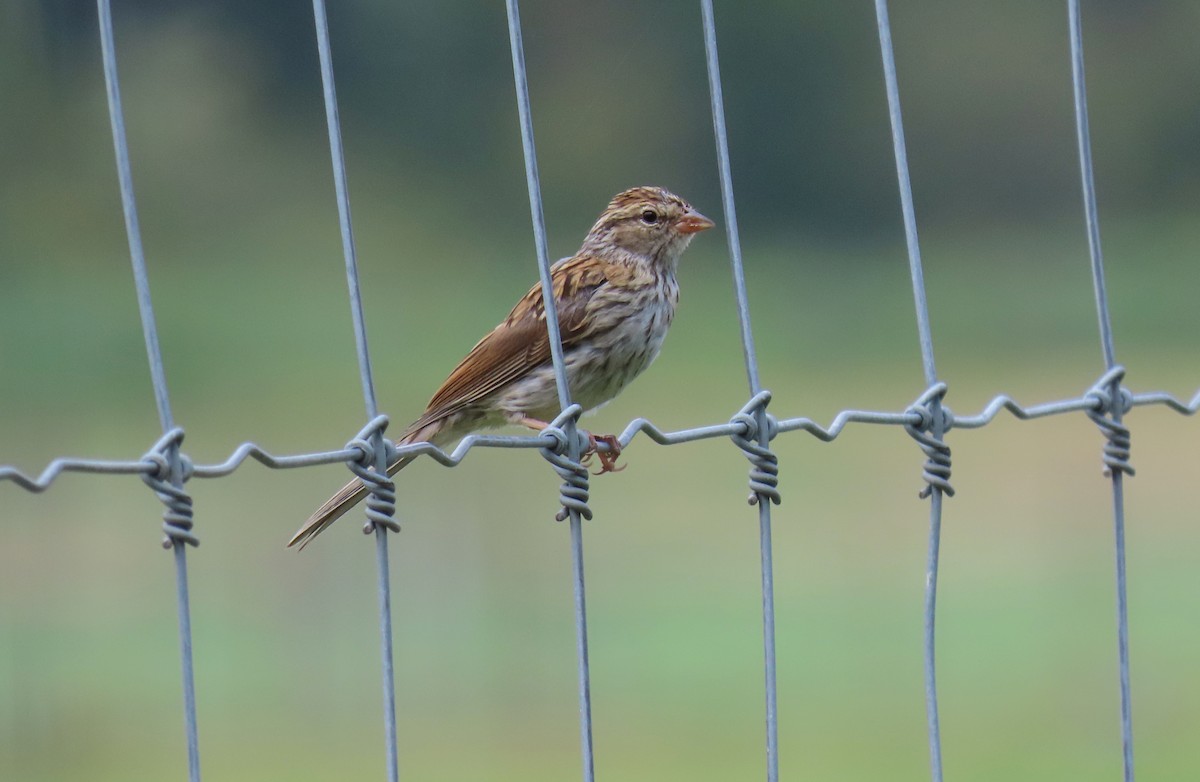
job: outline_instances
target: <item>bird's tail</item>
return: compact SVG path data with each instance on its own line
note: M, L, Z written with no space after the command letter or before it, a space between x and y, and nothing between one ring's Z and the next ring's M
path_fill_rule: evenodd
M370 490L362 480L355 478L341 489L315 511L288 542L287 547L298 546L301 551L317 536L367 496ZM394 443L397 447L430 440L439 446L444 438L440 436L442 428L439 421L423 426L415 427ZM393 476L417 457L404 456L388 466L388 475Z

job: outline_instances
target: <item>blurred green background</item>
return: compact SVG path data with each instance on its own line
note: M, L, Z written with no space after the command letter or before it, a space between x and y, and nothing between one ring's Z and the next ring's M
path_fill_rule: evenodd
M338 447L363 424L308 3L116 0L116 32L137 192L172 400L195 461L220 462L243 439L285 454ZM1102 371L1078 186L1064 3L938 1L891 9L939 368L955 411L973 414L1000 391L1031 404L1080 395ZM716 4L734 169L759 357L776 415L829 421L842 408L901 410L923 390L871 3L776 3ZM461 355L536 278L502 4L353 1L329 8L379 405L399 427L414 415ZM938 650L947 778L1047 780L1117 778L1120 762L1109 491L1095 426L1079 415L951 434L957 495L946 502ZM0 462L36 472L57 455L136 459L158 436L121 219L92 4L15 0L0 12ZM400 476L402 534L392 542L401 771L405 779L559 781L579 774L567 529L554 523L556 479L536 453L478 451L455 471L422 460ZM743 457L726 441L662 448L640 438L627 454L628 471L595 480L586 534L597 774L619 780L737 780L763 777L758 541ZM250 463L228 479L191 482L202 546L190 556L202 759L206 778L228 780L380 779L383 765L373 548L347 521L300 556L282 543L346 475L340 466L276 473ZM160 505L137 478L65 475L40 497L0 483L0 779L160 780L185 776L171 557L158 548ZM900 429L856 426L830 445L798 433L777 439L785 503L775 512L781 759L786 779L921 780L928 776L921 669L921 607L928 507L919 500L921 453ZM1190 396L1198 386L1200 141L1200 5L1173 3L1084 3L1093 142L1117 350L1132 388ZM666 184L721 223L698 9L693 2L538 2L522 6L552 257L570 254L610 194L637 183ZM1195 778L1200 707L1198 423L1156 407L1131 413L1137 478L1127 482L1132 666L1138 770L1150 780ZM587 425L613 432L641 414L670 429L726 420L747 398L723 234L697 240L682 268L683 297L674 330L656 367Z

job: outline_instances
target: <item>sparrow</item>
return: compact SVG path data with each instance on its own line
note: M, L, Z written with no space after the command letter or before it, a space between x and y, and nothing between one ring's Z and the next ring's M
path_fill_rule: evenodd
M673 319L679 291L675 273L681 256L695 235L715 225L678 196L660 187L640 186L616 194L590 230L577 253L552 265L551 278L571 399L590 412L612 399L655 360ZM442 447L478 430L516 424L540 431L560 413L541 283L531 287L502 322L484 336L455 368L433 396L422 415L410 424L395 442L397 446L426 442ZM318 508L287 544L302 548L369 493L364 483L356 478ZM619 448L615 436L591 436L591 454L600 440L610 447L599 454L602 472L614 471ZM415 456L403 456L388 466L389 477L407 465Z

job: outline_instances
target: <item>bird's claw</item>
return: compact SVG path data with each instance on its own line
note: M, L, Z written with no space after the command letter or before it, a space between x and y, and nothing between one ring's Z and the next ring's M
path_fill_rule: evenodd
M582 456L580 463L588 467L593 456L597 457L600 463L600 469L591 474L600 475L611 472L618 472L624 470L627 465L615 466L622 451L620 443L615 435L595 435L588 432L589 446ZM597 446L601 443L607 446L607 450L601 452Z

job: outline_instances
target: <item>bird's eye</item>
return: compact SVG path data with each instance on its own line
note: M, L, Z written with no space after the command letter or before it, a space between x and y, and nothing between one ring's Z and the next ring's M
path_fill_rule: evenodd
M648 209L642 212L641 217L642 222L648 225L655 225L659 220L658 212Z

